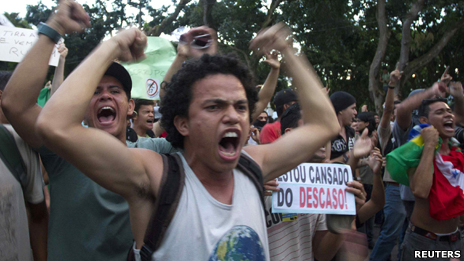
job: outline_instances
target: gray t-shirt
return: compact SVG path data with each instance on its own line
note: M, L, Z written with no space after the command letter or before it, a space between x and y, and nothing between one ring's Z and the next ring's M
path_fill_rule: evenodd
M393 136L395 140L397 147L399 147L407 142L409 133L414 126L414 122L413 124L412 120L409 126L406 130L402 130L398 124L396 120L395 121L392 132L393 132ZM400 192L401 198L402 200L411 201L415 201L415 199L410 187L406 186L400 184Z
M48 261L69 260L126 260L128 252L132 244L133 240L129 218L128 203L122 196L107 190L97 184L68 162L46 148L42 147L38 150L49 176L51 201L49 223L48 248ZM136 143L127 142L128 147L136 147L149 149L161 153L171 153L176 151L166 139L154 138L140 138Z
M24 192L21 185L9 170L2 160L0 160L0 260L33 260L28 227L28 222L25 204L25 201L33 204L37 204L44 201L43 187L44 185L38 156L19 136L10 125L4 125L14 138L18 149L25 165L26 177L24 186L25 190Z

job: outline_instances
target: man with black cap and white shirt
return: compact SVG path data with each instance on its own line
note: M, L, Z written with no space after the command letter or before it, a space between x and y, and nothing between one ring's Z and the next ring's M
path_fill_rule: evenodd
M331 150L329 158L331 162L340 162L347 163L349 158L349 154L347 152L353 148L355 137L355 130L350 126L353 120L357 114L356 107L356 99L350 94L343 91L339 91L332 94L330 98L334 107L341 129L337 137L331 141Z
M260 133L260 144L264 144L271 143L277 139L281 136L281 126L280 119L284 111L293 104L297 101L297 96L295 92L290 89L285 89L276 93L274 97L274 104L276 107L276 111L279 118L273 123L269 123L264 126Z

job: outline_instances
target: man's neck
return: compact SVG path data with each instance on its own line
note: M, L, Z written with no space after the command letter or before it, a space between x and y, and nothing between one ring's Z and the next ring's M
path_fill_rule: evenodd
M448 142L449 144L449 138L442 138L443 141L439 150L439 153L442 155L448 155L450 152L450 148Z
M145 132L147 132L146 128L141 127L143 126L134 125L133 128L135 132L136 132L138 136L142 137L146 137L147 133Z

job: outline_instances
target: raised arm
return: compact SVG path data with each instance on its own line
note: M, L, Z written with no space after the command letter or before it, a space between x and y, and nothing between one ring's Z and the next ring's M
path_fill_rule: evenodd
M48 70L48 63L55 44L49 37L39 33L38 41L32 47L22 61L16 68L6 88L2 97L2 108L5 115L21 137L33 148L38 148L43 144L42 139L37 134L34 127L41 109L36 103ZM61 4L69 7L66 11L61 10L47 20L46 24L61 34L69 33L83 30L82 25L89 25L89 17L82 8L77 3L70 1L66 1ZM62 21L65 21L68 27L61 27Z
M422 100L431 98L435 96L445 97L447 88L443 82L439 82L441 83L436 83L430 88L424 91L414 95L408 98L399 104L397 106L397 116L396 120L399 126L402 130L406 130L411 123L412 119L412 112L420 106L422 102Z
M60 43L58 47L58 51L60 54L58 66L55 69L54 77L53 78L50 96L52 96L56 91L62 83L64 78L64 67L66 59L67 53L68 55L68 50L64 43Z
M449 85L449 90L451 95L452 95L455 102L454 110L454 114L456 118L456 122L460 124L464 124L464 100L462 83L460 82L451 82Z
M390 75L390 81L388 85L388 89L386 97L385 106L382 117L380 121L380 127L384 129L386 129L390 124L391 115L393 114L394 110L394 95L395 97L394 89L397 84L401 78L402 74L398 69L395 69Z
M127 198L139 193L141 186L148 189L150 183L144 163L145 155L149 155L154 163L162 166L161 157L155 152L144 150L129 149L124 145L125 133L117 130L125 128L126 117L133 112L133 100L129 101L122 86L118 85L119 81L102 78L106 70L114 60L129 61L144 58L143 50L146 45L146 37L140 30L133 28L122 32L109 40L101 44L66 79L58 90L47 103L40 114L36 126L39 134L42 138L45 145L78 168L85 174L104 187ZM96 114L98 109L107 106L114 106L115 115L112 124L106 132L93 127L98 121ZM85 128L81 124L85 114L89 119L89 128ZM114 137L108 133L113 133Z
M291 33L284 23L280 23L260 33L252 42L251 46L254 50L266 53L273 49L280 51L286 62L286 69L289 75L293 80L293 84L298 87L299 100L303 113L303 120L305 124L280 138L273 143L261 146L252 146L245 148L258 163L262 168L264 177L266 181L273 179L284 173L310 158L314 153L328 142L331 138L336 136L339 131L340 127L331 103L325 92L323 91L323 87L317 75L308 61L301 57L296 56L292 47L288 45L286 40Z
M172 77L182 66L183 62L190 58L199 58L206 53L212 55L216 54L218 50L217 36L216 32L212 29L204 26L193 28L185 34L182 35L183 41L179 41L177 49L177 54L173 62L169 68L163 80L163 81L168 83L171 81ZM206 34L211 35L212 40L211 44L208 48L200 49L192 47L191 43L195 36L202 35ZM165 94L165 87L167 86L161 86L160 94L161 101Z
M424 144L420 162L413 175L411 176L411 173L407 173L410 175L409 177L410 187L415 197L427 199L433 182L433 161L435 148L438 143L438 131L433 127L427 127L421 130L421 135L424 141Z
M381 168L383 159L380 151L378 148L374 148L372 151L367 163L372 170L374 174L373 181L373 187L372 194L370 200L365 203L359 210L357 214L358 214L359 221L361 224L373 216L382 209L385 203L385 192L382 179Z
M260 113L264 110L271 99L274 93L277 83L280 71L280 63L278 59L278 53L274 51L270 54L266 54L266 59L264 62L270 65L271 69L269 74L258 95L259 99L255 106L255 110L252 114L252 122L257 119Z

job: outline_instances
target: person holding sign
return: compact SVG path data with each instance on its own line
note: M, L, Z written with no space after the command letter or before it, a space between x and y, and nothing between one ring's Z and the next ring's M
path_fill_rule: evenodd
M285 258L300 260L329 260L334 257L344 240L344 235L337 235L327 231L327 227L325 214L272 213L272 197L266 197L266 223L269 239L271 260L281 260ZM362 222L374 214L376 209L371 206L374 202L369 203L369 207L364 207L365 196L361 183L354 181L348 183L347 192L355 195L356 208ZM299 103L295 103L285 110L281 118L281 130L284 138L286 133L290 133L304 124L301 115ZM370 149L370 143L368 138L365 137L358 140L355 146L356 152L368 153ZM326 157L325 147L321 147L307 163L322 163ZM278 183L273 180L265 184L267 189L278 192ZM376 165L376 171L381 169ZM384 190L379 190L381 194ZM376 162L373 160L368 163Z

